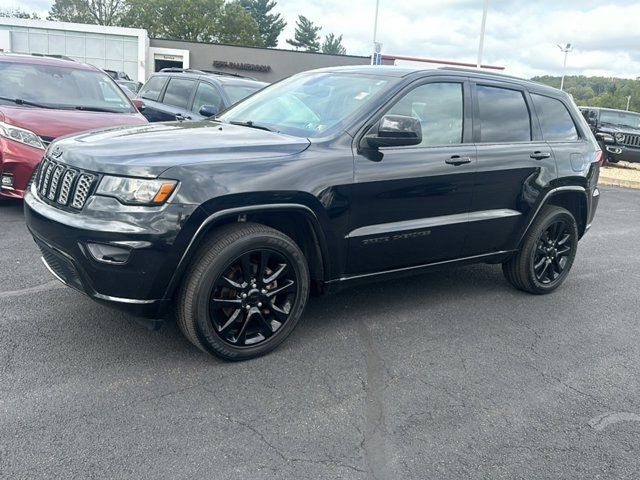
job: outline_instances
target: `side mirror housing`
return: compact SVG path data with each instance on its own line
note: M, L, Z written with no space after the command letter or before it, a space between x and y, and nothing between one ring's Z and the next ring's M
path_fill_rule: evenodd
M410 116L398 115L385 115L380 121L378 125L377 131L373 131L365 136L365 140L369 148L392 147L417 145L422 142L422 129L420 121L416 118Z
M219 111L217 107L212 105L203 105L199 110L199 114L205 117L215 117L218 113Z
M144 103L143 100L142 100L138 98L135 98L131 100L133 104L139 112L143 112L145 109L146 108Z

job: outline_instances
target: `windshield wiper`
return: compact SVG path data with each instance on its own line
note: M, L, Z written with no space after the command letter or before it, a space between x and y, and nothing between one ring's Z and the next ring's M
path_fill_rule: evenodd
M100 112L113 113L123 113L122 111L105 108L100 107L88 106L74 106L76 107L72 107L77 110L88 111Z
M248 127L267 131L271 132L275 132L275 130L266 126L257 124L250 120L246 121L231 121L228 123L235 125L244 126Z
M19 98L14 98L4 97L0 96L0 100L2 100L12 102L18 105L24 105L42 108L53 109L57 108L55 107L54 107L24 100Z

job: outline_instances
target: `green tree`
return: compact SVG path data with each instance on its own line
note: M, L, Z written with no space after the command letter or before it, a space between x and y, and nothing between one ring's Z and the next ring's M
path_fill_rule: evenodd
M122 16L126 7L125 0L55 0L48 15L48 20L52 20L68 22L93 24L110 26L119 25Z
M327 54L342 55L346 54L346 50L342 44L342 40L343 36L341 35L337 37L332 33L326 35L321 48L323 54L324 53Z
M302 48L303 50L313 52L318 52L320 48L319 34L317 33L321 30L321 26L317 26L303 15L299 15L296 24L294 39L287 39L286 42L298 49Z
M0 9L0 17L5 17L25 19L40 19L39 15L35 12L31 14L23 10L19 9L12 9L14 10L6 9Z
M146 29L150 37L200 42L211 42L260 46L262 43L257 24L250 14L236 2L226 3L222 0L128 0L128 6L127 11L123 18L122 26Z
M278 38L285 27L286 23L280 14L276 14L268 13L276 6L276 2L271 0L239 0L240 5L250 14L257 24L260 36L265 47L277 47L278 43Z

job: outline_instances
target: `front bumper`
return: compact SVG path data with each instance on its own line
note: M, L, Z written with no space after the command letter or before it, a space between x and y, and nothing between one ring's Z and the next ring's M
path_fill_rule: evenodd
M624 161L636 163L640 163L640 148L635 148L617 144L611 144L605 146L607 158L611 158L617 161Z
M48 270L63 283L89 296L95 300L127 311L136 315L151 318L160 318L171 302L167 295L167 288L184 250L184 243L180 238L183 225L196 207L188 205L167 204L161 207L136 207L124 206L114 199L103 197L91 197L81 213L63 211L41 200L33 187L25 196L24 209L27 226L42 253L42 258ZM129 252L125 262L115 264L97 260L88 247L95 244L125 248Z
M0 137L0 177L4 176L12 179L12 186L0 186L0 198L7 198L20 199L24 197L30 180L43 157L44 151L37 148L25 145Z

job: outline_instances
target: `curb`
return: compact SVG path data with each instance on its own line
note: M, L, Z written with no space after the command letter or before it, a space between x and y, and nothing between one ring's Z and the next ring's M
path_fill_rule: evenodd
M599 178L598 184L601 185L614 186L633 189L640 189L640 181L619 179L611 177L602 176L602 173Z

